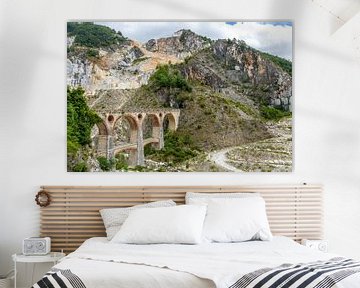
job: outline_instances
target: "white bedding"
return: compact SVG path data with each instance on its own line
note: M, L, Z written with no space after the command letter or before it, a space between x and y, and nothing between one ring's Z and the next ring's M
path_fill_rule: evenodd
M305 263L320 260L326 260L338 256L312 250L284 237L274 237L273 241L255 241L239 243L206 243L198 245L179 245L169 244L147 245L112 244L104 238L92 238L88 240L76 251L67 256L55 267L61 269L69 269L81 278L87 288L97 287L146 288L169 287L173 288L188 287L201 288L206 287L210 288L214 287L227 288L233 284L235 280L248 273L266 267L275 267L285 263ZM341 281L336 287L360 288L360 272Z

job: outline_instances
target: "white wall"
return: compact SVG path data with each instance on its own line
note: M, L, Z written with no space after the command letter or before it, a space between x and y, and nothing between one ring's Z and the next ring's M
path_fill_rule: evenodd
M221 185L263 183L323 183L325 187L325 236L329 241L331 251L360 259L358 245L360 238L360 174L359 170L360 156L360 64L352 53L352 42L347 32L331 33L338 24L332 16L309 1L272 1L268 0L236 1L172 1L158 0L154 1L134 0L123 1L115 0L100 1L2 0L0 4L0 130L0 160L0 274L7 271L11 266L10 255L15 252L20 252L22 238L38 234L39 209L34 202L34 196L41 184L116 185L175 185L188 184L208 184ZM74 174L66 172L66 134L65 54L66 20L77 19L165 19L294 19L295 23L295 142L295 169L293 173L258 173L236 174L227 173L151 174L92 173Z

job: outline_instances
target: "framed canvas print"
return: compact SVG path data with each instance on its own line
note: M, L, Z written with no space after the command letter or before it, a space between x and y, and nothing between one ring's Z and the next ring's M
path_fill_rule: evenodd
M293 109L292 82L292 52L293 24L288 21L261 21L173 22L67 22L67 170L74 172L292 172L292 113Z

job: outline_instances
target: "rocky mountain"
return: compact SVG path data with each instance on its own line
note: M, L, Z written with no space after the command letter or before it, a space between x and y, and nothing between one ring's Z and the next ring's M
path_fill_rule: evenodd
M171 37L156 39L151 39L144 44L147 51L156 52L164 54L173 55L180 59L184 59L205 48L210 47L211 43L212 43L211 39L198 35L191 31L192 30L183 29L174 33Z
M224 39L213 41L208 38L200 36L189 30L181 30L176 32L170 37L150 40L143 44L132 40L127 41L114 51L102 47L98 48L98 57L92 57L87 54L88 50L81 47L74 47L74 37L68 37L68 41L67 76L67 85L72 86L82 86L88 94L95 94L101 90L126 89L136 89L148 83L149 78L159 64L166 64L170 62L174 64L181 63L190 58L189 64L181 71L190 79L198 80L216 90L220 91L235 85L248 86L261 90L260 97L270 105L283 107L286 111L291 104L292 86L292 77L271 61L260 52L248 46L244 41Z
M81 41L77 40L80 34L68 33L67 78L67 85L71 87L81 86L85 90L88 104L93 109L101 116L108 112L122 111L136 107L168 107L181 109L181 114L178 132L192 138L199 151L210 151L272 138L274 134L267 124L267 119L273 119L288 115L292 108L292 87L291 62L281 58L261 52L236 39L224 39L212 40L188 30L179 30L169 37L151 39L144 43L123 37L121 33L107 28L111 44L107 45L94 44L92 39L100 36L95 25L86 28L96 31L87 38L82 35ZM164 77L172 80L167 84L163 83Z
M211 46L211 50L204 50L197 55L195 61L191 61L185 69L185 73L191 78L199 80L217 90L221 91L225 88L234 88L245 85L252 87L255 92L253 95L246 95L257 101L262 101L273 106L279 106L288 111L292 94L292 80L291 76L269 60L264 57L262 53L246 45L245 41L233 40L225 40L221 39L214 42Z

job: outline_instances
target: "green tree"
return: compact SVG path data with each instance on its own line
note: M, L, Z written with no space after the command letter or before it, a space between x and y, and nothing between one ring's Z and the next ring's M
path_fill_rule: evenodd
M68 154L73 155L77 153L80 148L85 146L91 143L91 130L93 126L97 123L101 121L101 118L92 110L88 106L84 94L84 90L81 88L73 88L68 87L67 90L67 148Z
M107 47L113 45L117 45L123 43L126 39L120 32L116 32L115 30L103 25L98 25L91 22L67 22L67 32L68 36L75 36L74 43L75 45L88 47L93 48Z
M156 70L152 75L150 78L150 83L154 86L159 89L162 88L177 88L184 91L191 92L192 90L191 86L189 84L184 77L180 74L179 70L175 69L172 65L159 65Z

